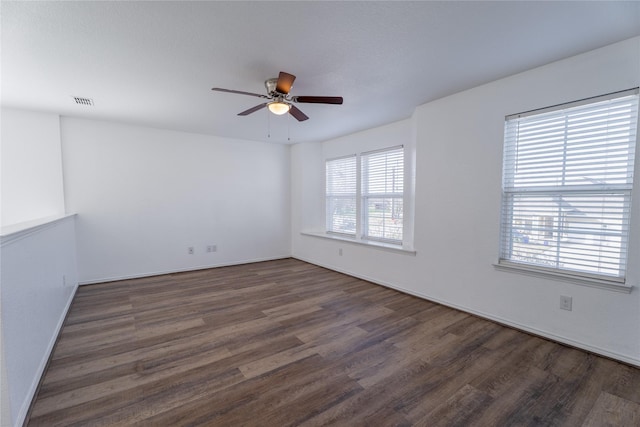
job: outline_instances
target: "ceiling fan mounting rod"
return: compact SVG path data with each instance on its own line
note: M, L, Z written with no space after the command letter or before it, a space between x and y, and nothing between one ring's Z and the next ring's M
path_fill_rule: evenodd
M278 78L271 78L266 80L265 80L264 84L268 94L274 97L280 97L278 96L286 97L286 94L283 94L277 91L276 89Z

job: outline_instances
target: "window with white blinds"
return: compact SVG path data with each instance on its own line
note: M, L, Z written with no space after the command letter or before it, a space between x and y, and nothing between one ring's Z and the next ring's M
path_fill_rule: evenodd
M404 150L401 146L381 150L356 154L350 156L326 160L326 232L351 236L362 241L370 240L399 245L403 244L404 192Z
M638 112L638 89L636 89L507 117L505 123L500 262L512 262L560 272L624 282L626 269Z
M352 156L328 160L326 162L326 228L328 232L337 233L355 236L356 232L357 204L357 170L356 155Z
M361 154L362 239L377 240L393 243L402 244L403 235L404 158L403 147L397 147L387 150L365 153Z

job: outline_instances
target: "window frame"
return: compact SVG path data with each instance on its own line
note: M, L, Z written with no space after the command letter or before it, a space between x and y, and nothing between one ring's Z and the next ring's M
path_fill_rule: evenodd
M638 88L622 91L513 115L505 116L505 128L502 179L502 192L498 266L520 270L595 283L605 282L626 288L626 276L628 264L631 217L631 198L633 191L633 176L638 146ZM631 102L635 115L630 116L629 137L629 151L627 155L626 166L627 181L623 183L594 182L582 185L538 185L534 173L530 187L525 184L519 187L515 183L517 172L513 162L514 158L509 156L516 150L520 150L518 135L510 140L509 128L516 120L543 116L549 113L563 114L567 115L580 107L584 107L630 96L636 96ZM600 196L603 210L615 205L614 194L624 199L621 203L622 210L620 214L621 222L618 274L612 274L570 268L560 265L559 257L554 266L545 266L540 262L525 262L513 259L514 234L518 232L515 219L516 204L515 199L519 197L531 204L535 197L558 197L562 203L562 197L574 197L597 201ZM558 224L552 231L557 233L558 240L555 251L559 254L564 247L560 245L560 233L568 231L561 224L564 218L558 202L558 213L551 219ZM565 151L561 166L563 177L569 164L576 159L567 157L568 138L565 133L563 141ZM603 246L600 242L590 245L581 243L589 253L595 249L602 250ZM548 225L553 223L545 221L544 227L537 231L546 232ZM586 268L590 262L582 260L577 264ZM593 217L604 221L609 213L602 213L600 217ZM610 144L612 139L608 137L604 145ZM538 179L542 182L546 179L538 175ZM610 170L608 167L603 169L607 174ZM603 230L599 236L607 235ZM586 169L587 174L593 169Z

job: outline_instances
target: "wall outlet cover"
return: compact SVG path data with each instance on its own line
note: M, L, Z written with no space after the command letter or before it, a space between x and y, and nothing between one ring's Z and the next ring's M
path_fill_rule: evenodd
M571 311L572 309L572 297L568 296L560 296L560 309Z

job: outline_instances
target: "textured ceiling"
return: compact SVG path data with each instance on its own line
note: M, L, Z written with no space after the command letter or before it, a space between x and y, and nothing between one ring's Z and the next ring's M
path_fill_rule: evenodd
M243 139L280 142L319 141L407 118L420 104L550 62L640 35L640 2L310 2L53 2L2 2L2 105L74 116L96 118ZM344 96L344 105L297 104L311 119L299 123L288 116L269 115L265 109L243 118L236 114L263 101L258 98L210 91L213 86L262 93L264 79L277 76L280 70L297 75L291 95ZM92 108L75 105L72 96L91 97L96 104Z

